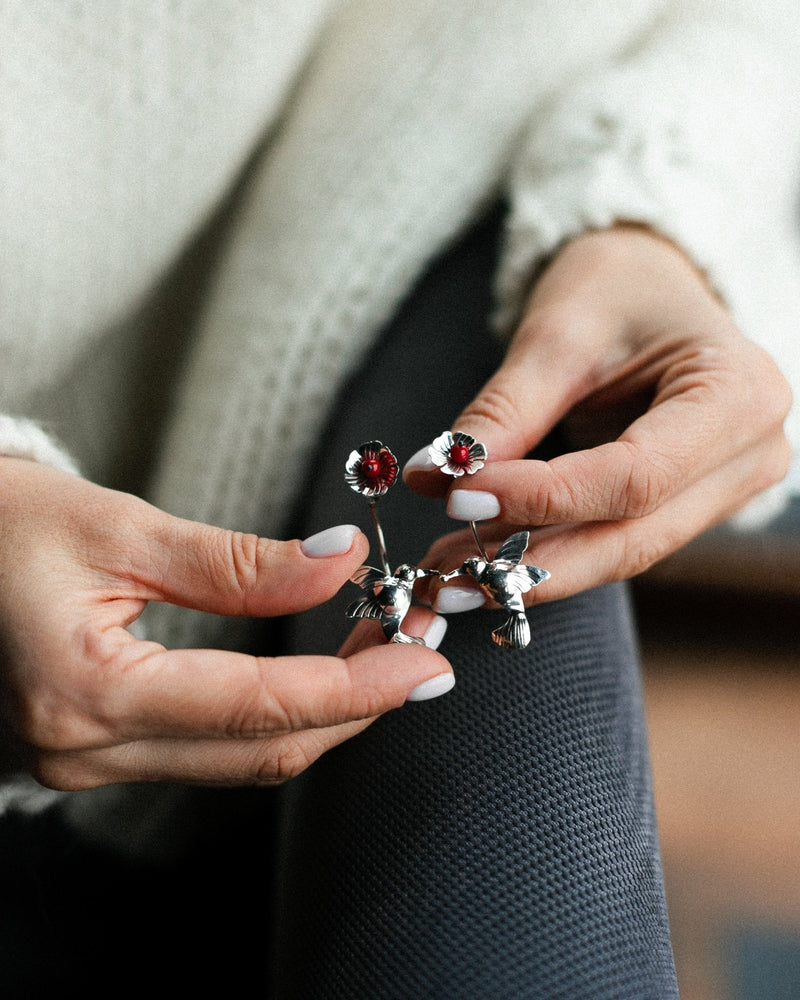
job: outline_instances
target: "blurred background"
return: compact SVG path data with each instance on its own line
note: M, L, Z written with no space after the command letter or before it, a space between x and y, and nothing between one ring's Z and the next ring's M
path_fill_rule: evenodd
M716 528L635 582L634 597L639 614L655 788L674 947L682 1000L798 1000L800 996L800 469L791 472L792 498L788 509L768 526L750 531Z

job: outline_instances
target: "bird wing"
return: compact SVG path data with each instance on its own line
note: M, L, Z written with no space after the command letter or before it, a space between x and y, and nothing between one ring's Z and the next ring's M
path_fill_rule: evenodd
M385 612L385 607L380 601L376 588L387 583L387 578L383 571L369 566L362 566L351 578L351 582L357 584L364 592L363 596L352 602L345 610L345 615L350 618L377 619L382 618Z
M352 602L346 609L345 613L346 617L363 619L378 620L384 616L386 610L379 602L378 598L374 595L365 595Z
M549 578L551 574L547 570L531 565L527 565L519 568L524 569L530 579L533 587Z
M376 584L385 582L387 578L385 573L381 570L370 566L365 565L355 572L351 578L351 582L356 584L366 591L370 591L374 588Z
M520 593L526 593L535 586L547 579L550 575L549 572L538 567L525 565L521 565L510 568L507 572L507 584L517 588Z
M514 534L504 541L497 553L494 561L507 561L514 565L519 563L528 545L530 531L524 530Z

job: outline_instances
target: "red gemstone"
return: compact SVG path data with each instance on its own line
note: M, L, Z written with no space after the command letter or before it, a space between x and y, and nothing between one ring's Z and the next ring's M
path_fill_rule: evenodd
M469 449L467 446L459 444L454 444L450 449L449 455L452 462L456 465L465 465L469 460Z
M362 460L361 471L365 478L370 479L376 479L380 477L382 469L380 459L373 457L369 457Z

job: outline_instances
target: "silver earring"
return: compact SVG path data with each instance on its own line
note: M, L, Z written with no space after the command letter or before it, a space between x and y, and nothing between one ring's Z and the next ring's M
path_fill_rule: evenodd
M534 566L522 565L521 560L529 544L530 532L526 530L515 533L503 542L494 558L490 559L479 536L476 521L470 521L470 527L480 555L466 559L459 568L439 577L443 583L462 574L471 577L485 594L509 613L507 621L492 632L492 640L503 649L523 649L531 642L531 633L522 595L551 576L547 570ZM473 474L483 468L488 456L486 447L468 434L445 431L429 446L429 456L442 472L455 477Z
M382 569L364 565L351 579L362 589L363 595L348 606L345 613L348 618L378 620L386 638L390 642L426 645L423 639L403 633L401 626L413 602L413 587L417 580L430 575L439 575L437 571L402 564L392 571L388 558L385 539L378 515L377 500L385 495L396 481L398 474L397 460L391 451L379 441L373 440L363 444L349 454L345 470L345 480L352 489L366 498L369 504L378 544Z

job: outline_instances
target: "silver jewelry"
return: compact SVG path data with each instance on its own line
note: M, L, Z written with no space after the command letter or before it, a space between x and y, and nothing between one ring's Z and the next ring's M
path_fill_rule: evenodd
M521 565L521 560L528 545L530 533L526 530L511 535L501 546L493 560L489 560L485 553L464 560L461 567L441 577L443 583L459 575L468 575L474 580L485 594L510 613L505 623L492 632L492 640L503 649L524 649L531 641L530 625L526 615L522 595L551 576L547 570L535 566Z
M366 498L369 504L379 548L382 569L364 565L351 579L363 590L363 596L350 604L345 611L346 617L378 620L388 641L399 643L425 644L422 638L411 636L402 631L401 626L412 604L414 583L419 579L431 575L439 575L438 571L421 569L404 563L393 572L389 563L384 535L377 511L377 499L385 495L398 479L398 465L395 456L381 441L373 440L363 444L351 452L346 463L345 480L351 488Z
M530 625L526 615L523 595L550 577L548 570L521 563L530 539L530 532L525 530L514 533L502 543L494 558L490 559L480 538L475 520L469 522L480 555L467 558L459 568L445 574L403 563L392 572L377 509L377 500L385 495L398 479L398 465L395 456L382 442L373 439L350 452L345 469L345 479L350 488L362 495L369 503L380 554L381 569L364 565L351 579L362 591L362 596L350 604L345 611L346 617L379 621L387 641L399 643L424 644L424 639L403 633L402 624L413 602L413 588L418 580L428 576L438 576L444 583L460 575L469 576L488 597L507 611L509 616L503 624L492 632L492 640L503 649L524 649L531 641ZM444 431L428 448L431 461L444 473L456 477L474 474L483 468L488 456L486 447L466 433Z
M510 613L504 624L492 632L492 640L503 649L523 649L531 642L530 625L526 615L522 595L551 576L548 571L535 566L520 565L529 542L530 531L520 531L510 536L501 546L494 559L490 559L480 538L475 520L471 520L469 524L480 555L466 559L460 568L440 577L441 581L445 582L459 575L469 575L485 594ZM431 461L445 473L454 476L471 475L483 468L488 456L487 448L467 433L444 431L428 448Z
M382 565L387 576L391 575L391 569L388 561L384 536L378 515L376 502L378 498L384 496L396 481L398 474L398 465L394 454L379 441L373 440L363 444L351 452L346 463L345 480L351 489L365 497L369 503L374 527L377 538Z
M364 590L364 595L349 605L345 613L347 617L378 620L388 641L398 643L426 644L422 638L411 636L401 630L402 623L412 603L414 585L418 579L431 575L440 575L434 570L427 570L403 564L392 573L387 574L373 567L364 566L350 579Z

